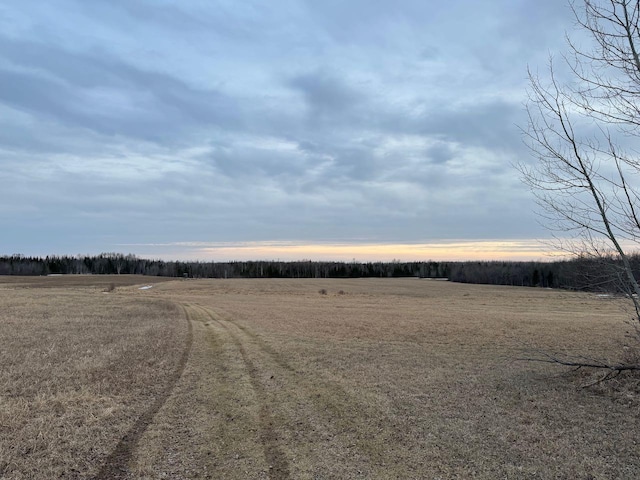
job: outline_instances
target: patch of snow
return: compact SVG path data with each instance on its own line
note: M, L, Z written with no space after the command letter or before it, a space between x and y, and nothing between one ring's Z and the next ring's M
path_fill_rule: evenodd
M139 290L147 290L152 288L154 286L150 285L145 286L139 287Z

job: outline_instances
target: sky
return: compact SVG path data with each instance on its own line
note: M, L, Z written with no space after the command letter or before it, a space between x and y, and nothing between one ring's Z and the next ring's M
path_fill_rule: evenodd
M561 0L449 0L261 0L57 0L51 2L3 0L0 11L0 254L38 255L119 252L154 258L202 260L282 259L351 260L544 259L549 234L540 224L533 197L521 181L515 163L532 161L518 128L525 126L527 67L544 71L549 55L562 51L573 24L569 7Z

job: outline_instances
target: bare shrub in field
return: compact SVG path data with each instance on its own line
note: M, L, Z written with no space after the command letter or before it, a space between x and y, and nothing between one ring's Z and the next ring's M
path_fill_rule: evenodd
M327 291L324 287L317 292L321 295L327 295L328 292Z
M104 291L107 292L113 292L116 288L115 283L112 282L106 287Z
M338 293L338 295L345 295L345 291L344 290L340 290L336 293Z

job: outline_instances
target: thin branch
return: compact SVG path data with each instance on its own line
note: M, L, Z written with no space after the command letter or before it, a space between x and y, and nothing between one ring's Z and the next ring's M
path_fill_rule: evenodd
M555 364L572 367L602 369L609 370L613 372L632 371L640 370L640 365L634 364L624 364L620 363L616 364L611 364L607 362L589 358L587 357L580 357L572 358L568 357L562 358L556 355L541 351L537 352L538 357L526 357L516 358L520 361L525 361Z

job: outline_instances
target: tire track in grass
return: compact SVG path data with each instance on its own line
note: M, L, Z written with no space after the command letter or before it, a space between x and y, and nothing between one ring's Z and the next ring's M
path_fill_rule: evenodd
M227 332L240 353L249 375L250 381L260 405L259 411L260 437L266 462L269 468L269 477L275 479L289 479L291 475L288 461L279 445L278 435L275 428L275 421L272 414L270 404L266 390L259 378L259 371L255 363L249 358L245 346L237 333L232 332L232 326L240 328L232 322L223 320L208 308L197 306L203 315ZM269 356L276 364L291 371L290 366L264 345L256 341L258 348ZM246 335L258 340L255 336L248 334L245 330L241 329Z
M275 479L287 479L303 473L310 478L370 478L381 465L392 465L401 459L388 452L387 441L394 441L389 435L382 434L375 419L384 418L384 411L356 397L340 383L328 378L299 376L297 370L277 351L251 329L237 323L232 316L218 309L196 305L198 317L207 319L204 324L209 324L235 345L246 368L251 385L259 402L259 438L262 444L265 459L271 467L269 477ZM333 469L318 467L324 460L312 449L298 448L286 443L298 441L302 438L296 433L301 429L312 433L308 445L317 445L321 450L326 448L318 442L319 438L331 442L330 453L335 459L339 458L343 465ZM307 411L297 410L297 416L287 418L293 423L276 424L272 411L280 408L280 402L290 402L293 395L297 400L290 406L301 403L307 405ZM282 383L279 387L270 386L268 369L275 369ZM300 471L300 458L306 458L308 462L318 462L313 468ZM289 464L284 451L294 449L294 464ZM282 392L281 388L292 390L288 393Z
M184 305L180 305L188 325L188 332L185 346L177 366L173 373L169 378L165 389L160 393L151 406L139 417L135 423L121 439L114 449L105 460L99 472L94 476L94 480L100 480L123 479L128 477L128 465L137 444L157 413L164 405L184 371L193 343L193 333L192 318L187 309Z
M277 437L275 428L271 422L273 417L269 410L276 400L278 393L270 393L267 387L269 380L260 382L260 371L271 366L280 368L279 376L283 377L286 388L294 388L293 396L313 408L297 419L297 426L304 425L314 432L314 440L320 437L329 438L336 443L337 452L351 451L349 462L350 467L330 473L321 471L306 472L314 477L327 475L332 478L359 477L366 478L372 475L376 465L393 464L396 459L388 454L386 444L380 437L380 431L376 422L370 419L384 418L384 411L355 397L338 382L325 378L315 377L311 380L302 376L275 350L251 329L237 323L229 314L199 305L204 315L208 316L213 323L226 331L236 345L246 365L255 389L263 404L262 435L266 456L271 465L277 464L279 458L286 461L285 456L276 449L269 451L270 446L277 447L284 440ZM271 478L289 478L291 467L288 467L286 476L277 476L274 471ZM251 360L249 354L256 354L262 357L264 361ZM313 452L308 452L309 458L315 458ZM289 430L297 427L289 424ZM353 412L360 412L354 418ZM267 403L270 397L273 403Z

